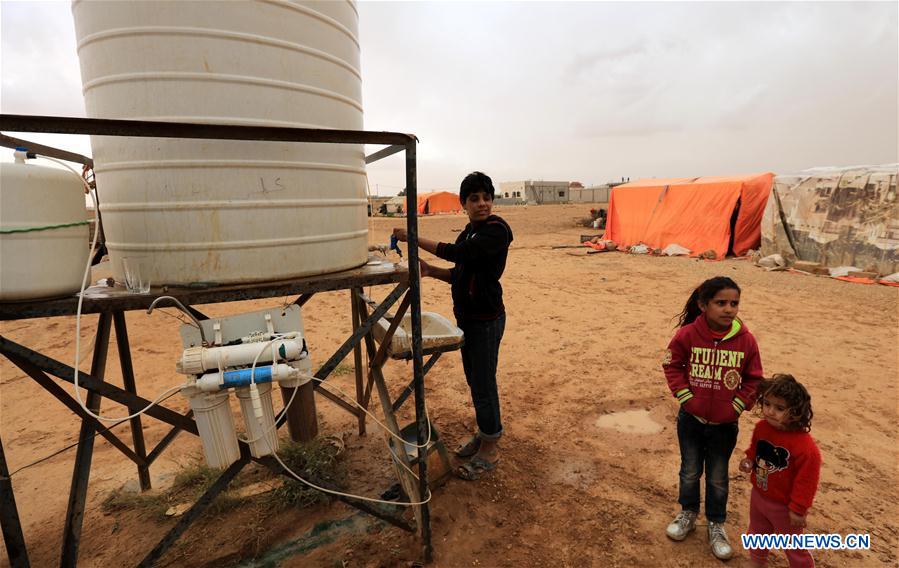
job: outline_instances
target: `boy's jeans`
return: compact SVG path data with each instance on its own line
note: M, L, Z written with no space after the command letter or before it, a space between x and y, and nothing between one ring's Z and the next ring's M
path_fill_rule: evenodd
M496 373L499 347L503 336L505 324L505 314L492 321L477 321L459 322L459 326L464 333L464 344L461 350L463 368L470 390L479 430L479 435L482 439L493 440L499 439L503 430L501 420L496 378Z
M708 521L722 523L726 520L726 513L728 494L728 469L729 459L736 444L738 429L737 422L716 425L704 424L681 408L677 418L677 430L681 456L679 495L678 501L683 509L698 512L700 507L700 479L705 468L705 511Z

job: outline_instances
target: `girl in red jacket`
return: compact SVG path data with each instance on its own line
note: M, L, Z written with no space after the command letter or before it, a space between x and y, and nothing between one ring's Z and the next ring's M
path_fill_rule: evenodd
M820 452L809 433L813 414L808 391L793 376L781 374L762 384L758 399L763 419L756 424L749 449L740 464L740 470L751 475L753 486L750 505L750 519L747 534L800 534L806 523L806 514L813 501L818 485L821 462ZM814 567L814 561L808 550L784 550L791 567ZM751 562L756 566L767 566L768 550L750 550Z
M723 561L732 557L733 551L724 529L728 495L728 464L737 440L739 415L755 401L755 392L763 373L756 340L736 316L739 310L740 288L731 278L718 276L705 281L692 293L679 317L680 328L669 344L663 367L670 390L681 406L676 423L681 456L679 479L679 503L682 508L665 532L673 540L682 541L695 527L700 505L700 479L705 470L705 512L708 523L709 544L714 555Z

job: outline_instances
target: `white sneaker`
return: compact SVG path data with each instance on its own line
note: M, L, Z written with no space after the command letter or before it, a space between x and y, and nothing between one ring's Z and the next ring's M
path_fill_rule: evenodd
M673 540L678 541L684 540L688 534L694 530L697 516L697 512L694 511L682 510L668 526L666 530L666 535Z
M723 523L708 522L708 533L710 546L714 556L721 560L728 560L733 556L734 552L729 542Z

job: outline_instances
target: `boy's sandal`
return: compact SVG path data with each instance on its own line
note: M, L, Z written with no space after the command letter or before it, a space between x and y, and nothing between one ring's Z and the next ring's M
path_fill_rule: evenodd
M480 437L476 434L464 444L457 448L455 452L456 455L461 458L467 458L475 455L480 448L481 442Z
M490 462L480 457L475 457L471 460L460 465L456 470L456 474L459 478L470 481L479 480L482 474L493 469L497 466L499 459L493 462Z

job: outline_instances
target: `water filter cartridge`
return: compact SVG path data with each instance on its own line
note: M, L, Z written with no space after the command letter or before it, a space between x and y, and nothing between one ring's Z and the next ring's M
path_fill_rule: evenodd
M266 345L267 342L250 343L209 348L203 347L192 347L184 350L180 361L176 364L176 368L179 373L191 375L199 375L208 370L214 370L251 365L255 359L258 365L270 363L276 360L287 361L296 360L306 356L302 350L303 338L278 340Z
M226 468L240 457L240 452L232 413L228 403L229 395L227 391L212 393L203 392L193 387L186 387L180 392L188 397L202 442L204 456L209 467L216 468Z
M272 385L268 383L257 384L262 417L258 417L255 411L250 387L242 387L235 389L239 401L251 453L256 458L271 454L278 449L278 441L277 430L274 426L275 422L272 399Z
M203 391L212 392L225 389L249 386L251 382L260 383L267 383L299 377L300 371L284 363L275 365L262 366L251 369L240 369L223 373L206 373L196 381L196 386Z

